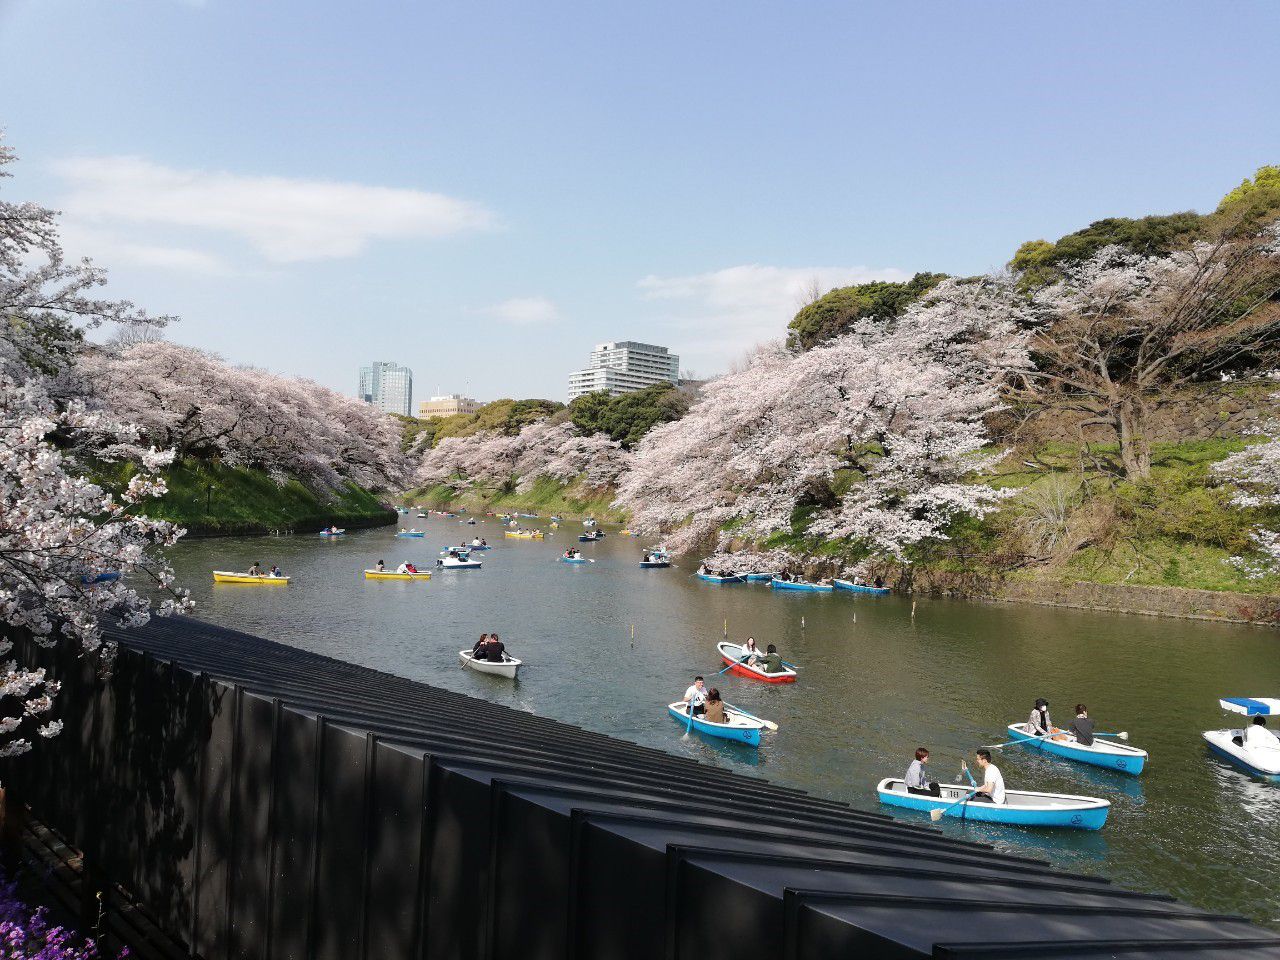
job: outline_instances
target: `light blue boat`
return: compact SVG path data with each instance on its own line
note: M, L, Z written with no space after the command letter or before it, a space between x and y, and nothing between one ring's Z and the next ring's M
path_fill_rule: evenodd
M745 578L739 575L724 577L711 574L699 573L695 575L700 579L709 582L719 584L730 584L745 583Z
M904 780L887 777L878 784L877 791L881 803L926 813L939 809L945 810L944 816L967 821L1029 827L1098 830L1105 826L1111 802L1099 798L1024 791L1007 790L1005 804L969 801L957 803L971 792L972 787L940 784L940 797L908 793Z
M746 582L769 582L777 575L772 573L748 573L746 576Z
M1062 739L1038 739L1027 733L1022 723L1014 723L1007 726L1009 739L1018 742L1025 747L1068 759L1136 776L1141 774L1148 758L1147 751L1105 738L1095 737L1093 744L1087 746L1080 744L1069 732L1061 734Z
M801 581L787 581L776 579L771 579L770 584L772 589L818 592L831 592L834 588L830 585L826 585Z
M345 527L334 531L326 530L320 531L318 535L325 538L339 537L345 535Z
M426 536L425 532L398 532L395 536L399 538L422 538Z
M760 742L763 723L753 717L748 717L731 709L726 708L727 723L721 724L708 722L697 716L693 718L692 729L709 736L758 747ZM683 702L669 704L669 713L683 726L687 728L689 723L688 704Z
M558 559L563 563L576 564L584 564L592 562L589 558L581 557L568 557L562 556Z
M852 581L840 579L834 579L833 584L836 589L849 591L869 593L877 595L887 595L892 591L887 587L878 587L853 583Z

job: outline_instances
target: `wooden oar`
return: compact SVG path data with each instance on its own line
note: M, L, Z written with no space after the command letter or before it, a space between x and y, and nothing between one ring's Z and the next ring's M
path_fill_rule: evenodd
M747 712L736 706L726 702L725 707L747 718L757 720L767 729L774 732L778 730L777 724L771 721L765 720Z
M945 808L935 809L931 810L929 815L932 822L936 822L940 821L946 813L964 803L977 794L976 788L963 797Z
M1062 729L1058 731L1034 737L1025 737L998 744L984 745L986 749L1000 749L1006 746L1044 740L1059 736L1075 736L1067 730ZM1114 737L1127 741L1129 737L1127 731L1114 734L1094 734L1095 737L1103 736Z
M739 658L735 663L731 663L717 673L717 676L721 675L732 668L732 666L738 665L744 663L751 656L749 654Z

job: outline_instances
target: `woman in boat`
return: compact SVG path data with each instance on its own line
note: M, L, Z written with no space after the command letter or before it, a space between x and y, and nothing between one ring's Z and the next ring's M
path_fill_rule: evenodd
M473 659L484 659L481 654L487 643L489 635L486 633L482 633L479 639L473 647L471 653Z
M1088 716L1086 706L1078 703L1075 708L1076 718L1069 724L1068 731L1074 735L1077 742L1083 746L1091 746L1094 742L1094 723Z
M381 558L377 563L375 567L375 571L380 573L385 572L385 563Z
M982 785L976 788L970 801L988 802L1000 805L1004 804L1006 799L1004 783L1001 772L991 761L991 753L986 749L978 749L975 754L978 765L984 776Z
M694 678L694 683L685 691L682 701L691 705L693 715L698 716L704 713L707 694L703 675L699 675Z
M406 572L412 574L416 574L419 572L414 563L410 562L405 562Z
M756 643L753 637L748 637L742 648L742 653L745 658L745 663L750 666L755 665L760 657L760 652Z
M707 694L703 719L707 722L723 724L728 722L724 703L717 688L711 688Z
M908 793L938 797L940 793L940 785L936 782L929 781L925 768L930 756L928 748L920 747L915 750L914 759L909 766L906 774L905 781Z
M255 562L250 568L247 575L258 577L264 576L264 572L261 566L260 562Z
M283 577L283 573L279 566L273 564L273 565L267 575L273 578L278 578Z
M1042 737L1057 732L1052 725L1048 709L1049 703L1045 698L1038 698L1033 709L1030 714L1026 727L1027 733L1034 737Z

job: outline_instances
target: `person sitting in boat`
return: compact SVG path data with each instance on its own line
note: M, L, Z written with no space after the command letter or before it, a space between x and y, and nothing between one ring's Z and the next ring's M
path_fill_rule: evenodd
M717 688L712 688L708 691L704 711L703 719L707 722L723 724L728 722L724 703Z
M970 801L989 802L999 805L1005 804L1006 798L1003 777L999 769L991 761L991 753L985 749L978 749L975 754L978 765L983 774L983 782L981 786L977 787Z
M699 716L705 713L706 693L704 677L700 675L694 678L694 683L685 691L682 701L691 705L693 716Z
M273 565L267 575L273 578L278 578L283 577L283 573L279 566L273 564Z
M1038 698L1033 709L1030 714L1026 729L1027 733L1034 737L1041 737L1058 732L1052 725L1048 709L1049 703L1045 698Z
M651 562L652 558L651 554L649 552L645 552L642 557L642 562L647 563Z
M412 574L416 574L419 572L415 564L411 562L405 562L406 572Z
M409 565L407 561L402 561L397 568L396 571L397 574L405 574L410 572Z
M1265 717L1261 716L1255 716L1250 726L1246 728L1243 734L1243 745L1250 749L1280 749L1280 737L1267 728Z
M920 747L915 750L914 759L910 764L906 773L905 782L908 793L912 794L927 795L936 797L940 796L940 785L936 782L929 781L925 768L930 756L928 748Z
M501 641L498 634L495 633L490 635L490 639L485 648L485 657L488 661L502 663L505 658L505 646Z
M487 546L487 540L482 538L480 542L481 547L482 546Z
M776 674L784 672L784 666L780 656L774 644L768 644L765 656L759 661L759 668L768 674Z
M793 578L788 570L784 569L777 575L776 579L786 582L790 582Z
M489 635L486 633L482 633L479 639L473 647L471 653L473 659L484 659L481 652L485 647L488 642Z
M375 571L380 573L385 572L385 563L381 558L377 563L375 567Z
M255 562L250 568L247 575L258 577L264 576L264 572L260 563L261 562Z
M760 658L760 652L756 643L753 637L748 637L742 648L742 654L745 659L745 663L750 666L754 666Z
M1083 746L1091 746L1094 742L1094 723L1088 716L1085 704L1076 704L1076 717L1069 725L1068 730L1075 738L1078 743Z
M884 581L882 577L876 577L874 580L874 586L879 589L884 589Z

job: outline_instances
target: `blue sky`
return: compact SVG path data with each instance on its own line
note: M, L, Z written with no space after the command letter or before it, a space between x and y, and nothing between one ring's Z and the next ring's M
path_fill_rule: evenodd
M43 201L65 211L67 247L112 269L112 292L184 318L170 338L352 392L358 364L384 358L413 367L418 399L434 391L563 399L567 376L602 339L644 339L668 345L700 376L722 371L755 342L782 334L801 290L815 274L826 286L928 270L971 273L999 267L1024 239L1059 236L1100 217L1207 208L1260 164L1280 162L1280 121L1274 67L1280 8L1269 2L1220 4L1123 2L930 4L825 2L335 3L324 0L0 0L0 122L21 158L5 196Z

